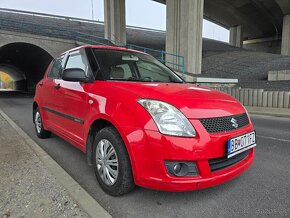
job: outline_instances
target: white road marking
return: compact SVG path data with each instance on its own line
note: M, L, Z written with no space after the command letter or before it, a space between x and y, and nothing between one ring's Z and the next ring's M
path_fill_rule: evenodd
M275 140L279 141L286 142L290 143L290 140L277 138L273 137L258 135L257 136L257 137L261 137L262 138Z

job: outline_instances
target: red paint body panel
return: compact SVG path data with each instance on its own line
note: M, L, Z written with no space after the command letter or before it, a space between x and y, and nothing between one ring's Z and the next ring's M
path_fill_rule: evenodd
M130 157L135 183L140 186L155 189L173 191L180 191L193 190L213 186L227 181L237 176L246 170L252 163L254 159L254 149L252 149L247 157L235 165L216 172L211 172L209 167L208 160L225 156L225 147L228 139L254 130L252 123L240 129L224 133L209 134L198 119L203 118L208 118L228 116L245 113L244 107L232 97L217 91L189 84L138 82L98 81L91 83L68 82L56 79L48 79L46 73L42 81L38 84L35 97L35 101L41 109L44 127L60 136L71 143L84 152L86 151L86 144L90 127L97 119L104 119L110 122L119 132L126 146ZM159 131L150 114L136 101L141 98L155 99L166 102L178 108L190 121L198 135L194 138L188 138L163 135ZM182 161L192 161L196 162L199 174L198 176L184 177L173 177L168 174L164 164L165 160ZM84 121L82 124L42 109L44 106ZM120 48L102 46L98 48L116 49ZM52 88L56 84L61 84L59 89ZM92 103L88 104L90 99Z

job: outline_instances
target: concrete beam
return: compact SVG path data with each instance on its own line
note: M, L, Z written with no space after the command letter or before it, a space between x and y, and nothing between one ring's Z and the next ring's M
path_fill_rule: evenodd
M248 105L249 106L253 106L253 89L249 89L248 91L249 93L248 92L249 98L248 102L249 100Z
M201 77L193 77L193 82L202 83L212 83L229 84L238 84L238 79L221 78L217 78Z
M267 102L267 107L272 107L273 105L273 91L268 91Z
M244 101L243 99L244 103L242 104L249 106L249 89L245 89L244 96Z
M280 7L284 15L285 14L289 14L290 12L290 5L288 0L275 0Z
M242 49L243 45L243 30L241 25L236 26L232 27L230 29L230 44L237 47L241 47Z
M204 0L184 0L180 1L174 0L166 0L167 8L167 12L166 35L166 52L173 54L178 54L184 56L185 72L193 74L201 74L202 52L202 32L203 18ZM182 60L171 56L167 55L166 60L173 63L182 64Z
M281 50L281 54L284 55L290 55L290 14L287 15L285 15L283 21L282 39Z
M258 107L262 107L263 103L263 91L265 90L261 89L258 89L257 96L257 105Z
M104 18L105 34L105 38L113 41L116 43L120 42L124 44L126 44L126 15L125 4L125 0L104 0Z

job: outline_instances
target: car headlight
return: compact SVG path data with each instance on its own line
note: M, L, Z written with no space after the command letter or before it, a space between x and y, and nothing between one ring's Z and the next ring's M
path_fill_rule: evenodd
M159 130L162 134L178 136L189 137L194 137L196 136L196 132L195 130L189 121L178 109L171 105L167 103L160 101L148 99L139 99L138 101L149 113L152 117L156 124Z

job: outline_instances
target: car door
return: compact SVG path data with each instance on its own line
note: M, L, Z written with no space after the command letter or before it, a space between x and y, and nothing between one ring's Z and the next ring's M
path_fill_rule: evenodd
M43 101L42 105L43 117L46 121L45 121L47 125L53 128L54 128L56 124L58 121L58 117L56 112L58 106L56 101L55 100L55 92L57 88L57 81L60 77L60 74L62 67L63 56L60 57L55 59L52 63L45 78L39 83L39 87L40 86L42 91L41 94Z
M65 135L78 144L84 145L84 124L86 120L86 116L90 109L88 100L88 96L87 89L92 84L88 84L79 82L71 82L60 79L58 81L60 88L56 90L57 97L61 103L60 113L63 115L61 119L63 130L65 133ZM92 73L88 63L84 49L80 49L69 53L65 66L65 69L78 68L82 69L86 72L87 76Z

